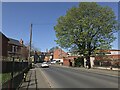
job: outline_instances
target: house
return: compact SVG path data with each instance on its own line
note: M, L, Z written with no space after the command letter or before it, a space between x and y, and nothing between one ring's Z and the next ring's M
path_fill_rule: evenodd
M10 38L6 37L1 31L0 34L0 43L1 41L0 46L0 59L3 60L9 60L13 57L17 59L20 59L27 60L28 56L28 51L27 47L23 44L23 40L21 38L20 42L19 40L17 40Z
M6 58L8 55L8 43L9 39L1 32L0 33L0 58L2 59L6 59Z
M63 58L67 57L68 53L67 53L60 48L56 49L55 49L53 53L53 60L60 60L60 62L63 62Z
M111 50L98 50L98 54L94 57L94 62L93 60L94 64L93 66L95 66L102 67L100 66L105 67L112 67L110 66L118 68L119 66L120 68L120 50L117 50L113 49Z
M19 41L21 45L22 46L20 52L21 50L21 59L24 60L28 60L28 56L29 52L28 48L24 45L24 43L22 39L19 40L21 41Z
M28 60L28 56L29 50L28 49L24 44L23 40L21 38L20 41L15 39L9 38L8 45L8 57L15 57L16 59L20 59L25 61Z
M111 50L101 50L98 52L106 53L106 54L102 56L98 55L95 57L95 60L101 60L105 58L112 59L110 60L115 60L120 59L120 50L117 50L113 49Z
M42 61L46 61L47 62L52 60L53 58L53 54L50 52L41 52L40 56L41 60Z
M22 47L21 43L17 40L10 38L9 37L8 46L8 57L14 57L18 59L21 57L21 47Z

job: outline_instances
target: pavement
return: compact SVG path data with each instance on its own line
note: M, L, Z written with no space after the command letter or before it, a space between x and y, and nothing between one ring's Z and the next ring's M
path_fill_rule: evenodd
M47 80L41 71L41 69L36 66L34 68L30 69L26 76L25 81L23 80L21 84L17 90L27 90L32 89L39 90L41 88L50 88L50 86Z
M118 77L118 71L105 70L99 69L90 69L80 68L76 68L65 66L55 65L51 65L49 69L43 69L43 68L41 69L39 64L35 64L35 67L29 70L29 71L26 76L26 80L24 82L24 79L18 89L19 90L25 90L34 89L38 90L42 88L58 88L55 86L53 86L57 83L53 82L53 81L55 81L59 82L60 84L63 83L62 85L65 87L66 87L64 83L65 82L67 83L70 83L67 85L71 85L72 88L72 84L69 81L68 77L65 76L68 76L68 73L70 74L71 74L72 77L76 75L77 73L75 72L76 74L74 75L73 73L73 76L71 72L74 72L74 70L78 70L82 72L81 73L83 73L83 75L82 76L86 74L92 73L90 74L90 76L92 75L93 76L94 74L95 76L94 75L93 80L94 78L95 77L98 78L97 76L98 75L100 75L102 75L100 76L98 76L100 77L100 79L103 74L105 79L106 78L105 74L106 75L108 75L107 77L108 78L108 76L111 76ZM62 80L62 78L66 79L68 80L68 82L65 80L64 82L62 81L60 80ZM59 80L57 76L61 76L59 77L63 76L64 77L60 78ZM72 83L74 81L74 83L77 81L72 80L71 79ZM78 78L79 80L80 76L79 78L78 75L80 75L80 73L77 75ZM53 80L50 80L50 78L53 78ZM55 77L57 78L54 80L54 76ZM114 81L118 82L117 81L113 79L113 81ZM87 87L83 85L83 86L80 87ZM69 70L71 71L69 73L68 70ZM87 77L83 77L86 78L89 76L89 75L87 76ZM54 83L51 84L51 81ZM65 68L69 68L69 69L65 69ZM63 73L66 75L61 74ZM66 71L68 72L67 74ZM89 77L89 79L90 78L92 77ZM111 77L109 78L110 80ZM82 82L81 85L83 84ZM54 75L55 73L56 75ZM59 81L61 81L60 83ZM78 83L80 83L79 81ZM84 83L86 83L85 81ZM95 81L94 83L96 83ZM114 86L116 86L115 84ZM62 87L61 85L60 87ZM95 74L96 74L98 74L96 75ZM52 76L49 76L50 75ZM77 83L76 84L77 86Z

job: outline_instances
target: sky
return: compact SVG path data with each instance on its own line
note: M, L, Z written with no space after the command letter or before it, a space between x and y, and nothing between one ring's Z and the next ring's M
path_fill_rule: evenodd
M46 51L46 49L50 50L49 49L55 46L58 46L54 40L56 40L57 39L55 34L54 27L57 23L57 19L61 16L65 15L67 10L74 6L78 6L79 3L77 2L3 2L2 5L2 31L7 37L19 40L23 38L24 44L28 44L29 42L30 30L30 26L31 22L33 24L32 31L33 31L32 34L33 35L32 40L32 44L37 48L42 51ZM103 6L108 6L112 8L115 13L118 19L118 3L109 2L103 3L97 3ZM114 41L112 45L113 45L112 49L118 49L118 39L116 40ZM114 35L118 38L118 34L116 34Z

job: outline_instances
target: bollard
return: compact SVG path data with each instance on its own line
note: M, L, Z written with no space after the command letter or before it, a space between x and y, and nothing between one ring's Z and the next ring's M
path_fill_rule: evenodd
M24 82L26 82L26 73L24 73Z
M24 82L30 81L29 80L29 79L26 73L24 73Z

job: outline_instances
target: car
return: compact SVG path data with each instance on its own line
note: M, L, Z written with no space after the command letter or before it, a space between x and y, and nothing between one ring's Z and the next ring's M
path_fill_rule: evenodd
M50 62L52 63L50 64L55 64L57 62L54 60Z
M48 68L49 66L47 62L43 62L41 65L42 68Z

